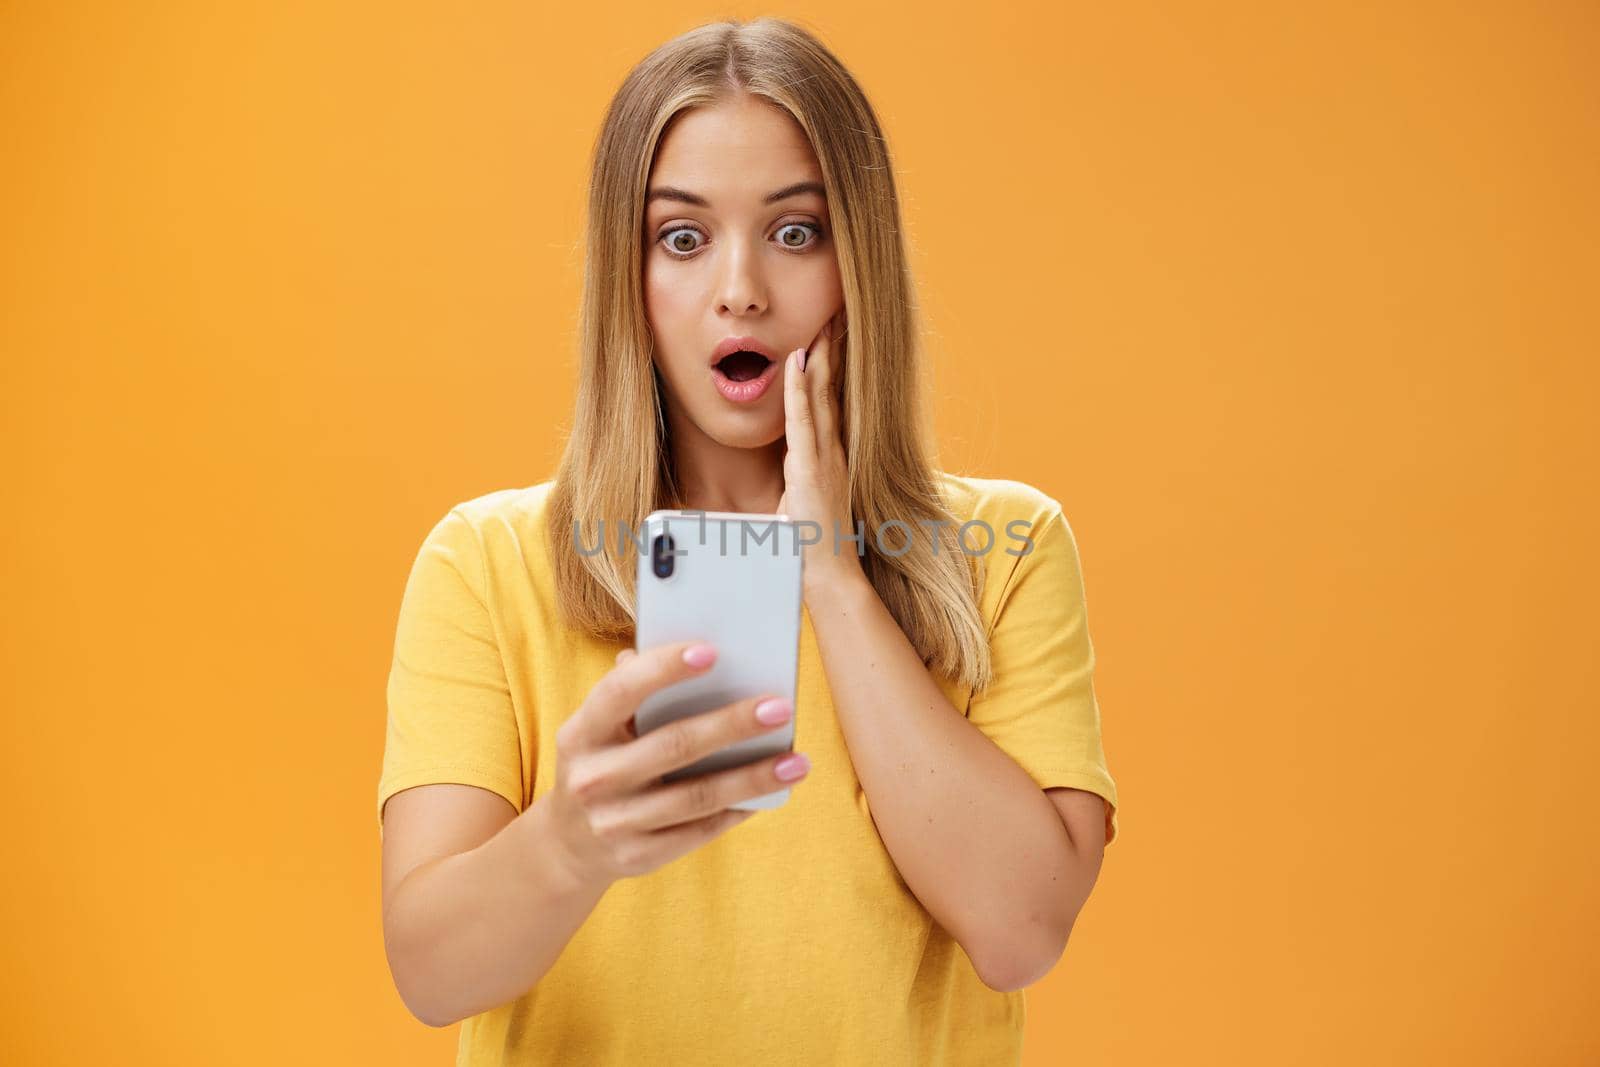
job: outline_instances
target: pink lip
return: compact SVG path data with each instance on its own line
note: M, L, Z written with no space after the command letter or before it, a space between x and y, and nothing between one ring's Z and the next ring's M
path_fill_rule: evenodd
M712 366L711 371L714 382L718 390L726 399L738 403L750 403L760 398L776 378L781 363L773 359L756 378L741 382L737 382L729 378L717 366ZM739 345L729 351L736 351L747 346Z
M755 338L747 336L729 336L717 344L710 358L710 364L715 364L732 353L743 350L758 353L777 363L777 357L770 348Z

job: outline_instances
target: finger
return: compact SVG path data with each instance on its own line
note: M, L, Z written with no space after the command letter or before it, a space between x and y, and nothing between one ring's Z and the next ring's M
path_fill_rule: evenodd
M639 863L643 871L652 871L680 856L705 844L749 819L755 811L728 809L705 818L668 829L652 832L645 839L650 845L642 853Z
M654 833L725 810L735 803L798 785L809 771L807 766L799 778L780 778L776 772L777 764L794 754L785 752L744 765L668 783L623 801L625 814L621 819L631 828Z
M616 664L620 664L637 654L635 649L625 647L619 650L615 658ZM638 736L635 718L631 715L624 725L625 735L630 739Z
M806 362L803 377L808 380L808 399L813 410L816 436L820 448L830 448L837 439L837 426L835 396L833 391L835 350L832 334L837 320L836 315L825 324L813 344Z
M830 370L835 380L834 397L841 411L846 378L845 367L847 345L845 340L848 327L845 311L842 307L836 316L838 324L831 349Z
M703 641L678 641L646 649L616 665L597 682L572 718L561 728L579 749L598 747L627 728L627 724L645 698L669 685L703 673L715 662L715 650Z
M789 354L785 367L785 427L788 450L785 459L786 481L791 463L808 464L814 462L816 454L816 441L811 410L798 357L802 349Z
M606 795L622 795L635 792L671 773L741 741L783 729L785 722L769 723L758 718L757 708L783 709L793 716L791 703L772 694L761 694L680 718L640 737L635 743L603 749L588 756L584 774L604 781Z

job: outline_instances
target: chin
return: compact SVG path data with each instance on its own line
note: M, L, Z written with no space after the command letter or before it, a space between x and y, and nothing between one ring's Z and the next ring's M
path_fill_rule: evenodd
M784 437L785 430L780 412L777 418L763 418L753 413L747 418L724 418L702 427L707 436L726 447L753 449L765 448Z

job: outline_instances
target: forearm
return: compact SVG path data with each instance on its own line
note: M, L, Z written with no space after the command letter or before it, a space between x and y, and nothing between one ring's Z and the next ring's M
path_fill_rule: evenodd
M419 1019L431 1026L444 1026L509 1001L529 990L547 971L604 894L605 885L584 882L570 874L547 827L548 809L538 800L481 846L419 866L398 885L383 924L390 967L403 1000Z
M964 947L987 983L1019 988L1046 971L1059 956L1094 874L1077 855L1055 808L1032 778L950 703L865 577L819 590L810 611L838 719L878 831L903 878L931 915Z

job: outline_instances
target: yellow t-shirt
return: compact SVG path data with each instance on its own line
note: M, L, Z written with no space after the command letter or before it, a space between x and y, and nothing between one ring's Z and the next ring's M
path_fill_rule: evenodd
M931 917L900 876L874 825L833 709L809 614L803 611L794 744L813 764L787 801L650 873L613 883L544 977L518 999L462 1021L457 1067L508 1064L661 1065L784 1064L876 1067L1015 1064L1021 1060L1025 993L996 991L983 984L965 952ZM399 790L430 783L464 783L491 790L522 811L553 787L556 733L623 646L570 630L559 620L543 523L551 482L489 493L452 508L427 535L405 586L387 692L389 713L378 806ZM1058 503L1025 483L941 474L955 516L983 519L994 533L980 609L989 626L997 681L978 699L938 679L950 702L1040 784L1088 789L1108 801L1107 843L1117 836L1116 791L1103 754L1083 584L1075 539ZM982 549L984 532L975 526L966 534L969 551ZM898 547L903 531L888 531L885 543Z

